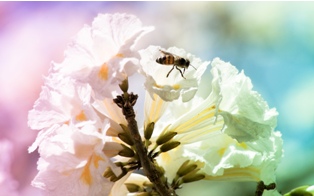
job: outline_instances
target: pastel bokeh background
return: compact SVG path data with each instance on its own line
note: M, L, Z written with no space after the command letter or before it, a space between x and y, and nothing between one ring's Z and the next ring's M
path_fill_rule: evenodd
M39 191L31 187L30 183L36 174L37 153L28 154L27 149L35 139L37 131L30 130L27 126L27 114L38 97L43 83L43 76L47 75L51 61L59 62L63 61L63 53L71 39L85 23L90 25L94 17L99 13L107 13L124 12L136 15L141 19L144 25L155 26L156 30L145 36L139 47L146 47L150 45L159 45L165 48L172 46L180 47L204 60L211 60L215 57L219 57L225 61L229 61L240 70L244 69L245 73L251 78L255 89L261 94L271 107L276 107L279 113L277 129L283 133L285 156L277 171L278 189L283 193L297 186L314 184L314 21L314 2L195 2L179 2L175 3L163 2L0 2L0 162L0 196L15 195L31 196L40 195Z

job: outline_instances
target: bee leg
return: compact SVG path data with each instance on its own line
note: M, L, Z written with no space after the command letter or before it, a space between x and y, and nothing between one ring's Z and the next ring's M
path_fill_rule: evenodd
M168 77L170 73L171 73L175 66L175 64L170 71L168 73L166 77Z
M179 69L176 65L176 69L180 71L181 75L184 79L186 79L183 74L185 70L185 67L183 73L182 73L181 69Z

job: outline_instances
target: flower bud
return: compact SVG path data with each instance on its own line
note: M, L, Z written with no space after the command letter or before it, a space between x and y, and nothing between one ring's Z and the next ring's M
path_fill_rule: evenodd
M125 133L119 133L118 136L122 141L131 146L133 146L134 143L131 138L129 134Z
M182 178L183 183L187 183L197 181L202 179L206 177L205 176L204 174L196 173L201 169L196 169L184 176Z
M155 123L154 122L150 122L152 123L149 123L145 129L144 133L145 139L149 140L151 138L154 128Z
M136 184L132 183L125 183L125 185L129 192L132 193L140 191L140 186Z
M172 139L177 133L178 132L167 132L167 133L160 135L156 141L157 145L160 145L165 143Z
M177 175L180 177L184 176L190 172L196 169L197 167L197 165L195 164L189 164L189 160L188 160L184 162L181 166L177 172Z
M102 175L106 178L110 178L113 174L114 176L114 174L110 167L107 167L105 170L104 174Z
M128 127L127 126L123 124L119 124L121 128L122 128L125 133L129 133Z
M180 145L180 142L176 141L171 141L173 142L169 142L164 144L160 147L160 151L162 152L166 152L175 148Z
M134 157L135 154L133 150L130 148L122 144L120 145L124 148L118 153L120 156L129 157Z
M128 90L128 78L124 79L126 80L123 80L121 84L119 84L120 89L124 92L127 92Z

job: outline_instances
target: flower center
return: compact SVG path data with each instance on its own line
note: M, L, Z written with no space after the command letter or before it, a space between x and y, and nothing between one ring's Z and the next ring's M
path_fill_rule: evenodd
M100 68L99 72L98 73L99 78L101 78L103 80L107 80L108 78L108 66L105 62Z

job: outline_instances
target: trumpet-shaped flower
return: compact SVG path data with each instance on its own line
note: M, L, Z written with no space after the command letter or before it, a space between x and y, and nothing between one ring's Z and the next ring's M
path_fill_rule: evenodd
M146 78L145 87L152 97L156 94L166 101L172 101L180 98L184 102L191 100L194 96L198 89L201 77L205 71L209 62L203 62L198 58L190 54L185 52L184 50L173 47L166 50L160 48L156 46L151 46L146 49L140 51L141 57L141 71ZM177 68L173 70L171 74L167 77L167 75L174 65L162 65L157 63L156 60L162 54L161 50L173 54L175 58L180 58L189 59L190 63L186 69L184 74L185 78L182 77L180 71L176 69L183 69L181 68Z
M57 130L56 134L42 141L42 146L39 148L40 158L38 162L38 168L39 172L31 184L34 186L43 189L47 195L98 195L103 193L112 185L107 179L103 177L103 172L110 164L107 157L101 152L104 145L104 135L100 132L91 124L80 129L70 126L64 125Z
M140 20L133 15L119 14L109 15L111 14L99 14L94 20L92 26L84 26L76 36L68 49L65 53L65 58L63 62L59 64L54 64L53 69L65 75L71 76L73 78L84 83L91 85L97 98L112 97L112 93L119 90L118 85L128 76L132 75L139 69L138 64L137 52L134 49L136 43L141 37L143 35L153 29L152 27L143 27Z
M170 102L161 94L153 90L154 86L147 90L145 105L145 128L154 121L154 132L150 141L157 144L163 139L168 141L171 135L173 141L177 141L181 143L168 151L161 153L156 159L157 163L165 170L165 175L169 183L176 179L181 179L177 176L177 172L182 164L187 161L191 161L199 170L199 175L195 175L196 178L204 174L204 180L209 181L252 181L257 182L262 181L266 184L275 182L275 171L282 156L282 145L281 134L275 131L277 113L275 109L269 109L267 104L258 93L252 90L251 80L233 66L218 59L214 59L211 70L212 76L212 81L211 86L207 87L212 90L209 95L204 99L197 94L188 102L183 104L181 101L177 100ZM150 72L157 78L164 78L165 72L156 72ZM185 195L184 184L179 191L181 195ZM279 194L273 190L268 190L265 194ZM120 186L124 187L123 183L119 182L114 187ZM153 152L159 151L155 144ZM138 176L138 181L142 178ZM130 180L123 179L129 182ZM181 77L179 73L176 74Z
M120 123L125 124L125 120L118 119L115 115L120 113L112 105L112 95L118 91L120 82L138 70L138 56L134 49L135 44L140 37L151 30L151 27L142 27L141 23L135 16L123 14L104 15L100 14L94 21L92 27L85 26L77 35L67 51L65 59L62 63L53 65L49 75L46 79L39 98L36 102L33 109L29 113L29 126L40 131L33 145L29 149L30 153L38 147L40 158L38 162L38 168L39 172L31 184L36 187L43 189L50 195L93 195L106 194L112 184L102 175L109 166L116 176L121 173L121 169L114 165L104 147L113 140L105 135L116 135L121 130ZM109 102L107 97L111 97ZM118 150L114 147L113 151Z
M212 63L212 68L211 72L213 77L210 95L201 103L196 102L186 107L182 115L167 123L163 122L164 126L163 133L172 132L178 133L174 138L182 144L174 150L164 153L157 159L159 164L164 167L169 180L175 179L175 173L183 162L187 160L193 160L200 167L200 171L204 173L206 180L262 181L269 183L275 182L275 177L274 172L282 156L282 145L281 134L275 131L277 112L273 109L269 109L266 103L257 92L252 91L252 85L249 79L241 72L239 74L235 67L216 58ZM175 111L175 108L181 106L173 104L171 111Z

